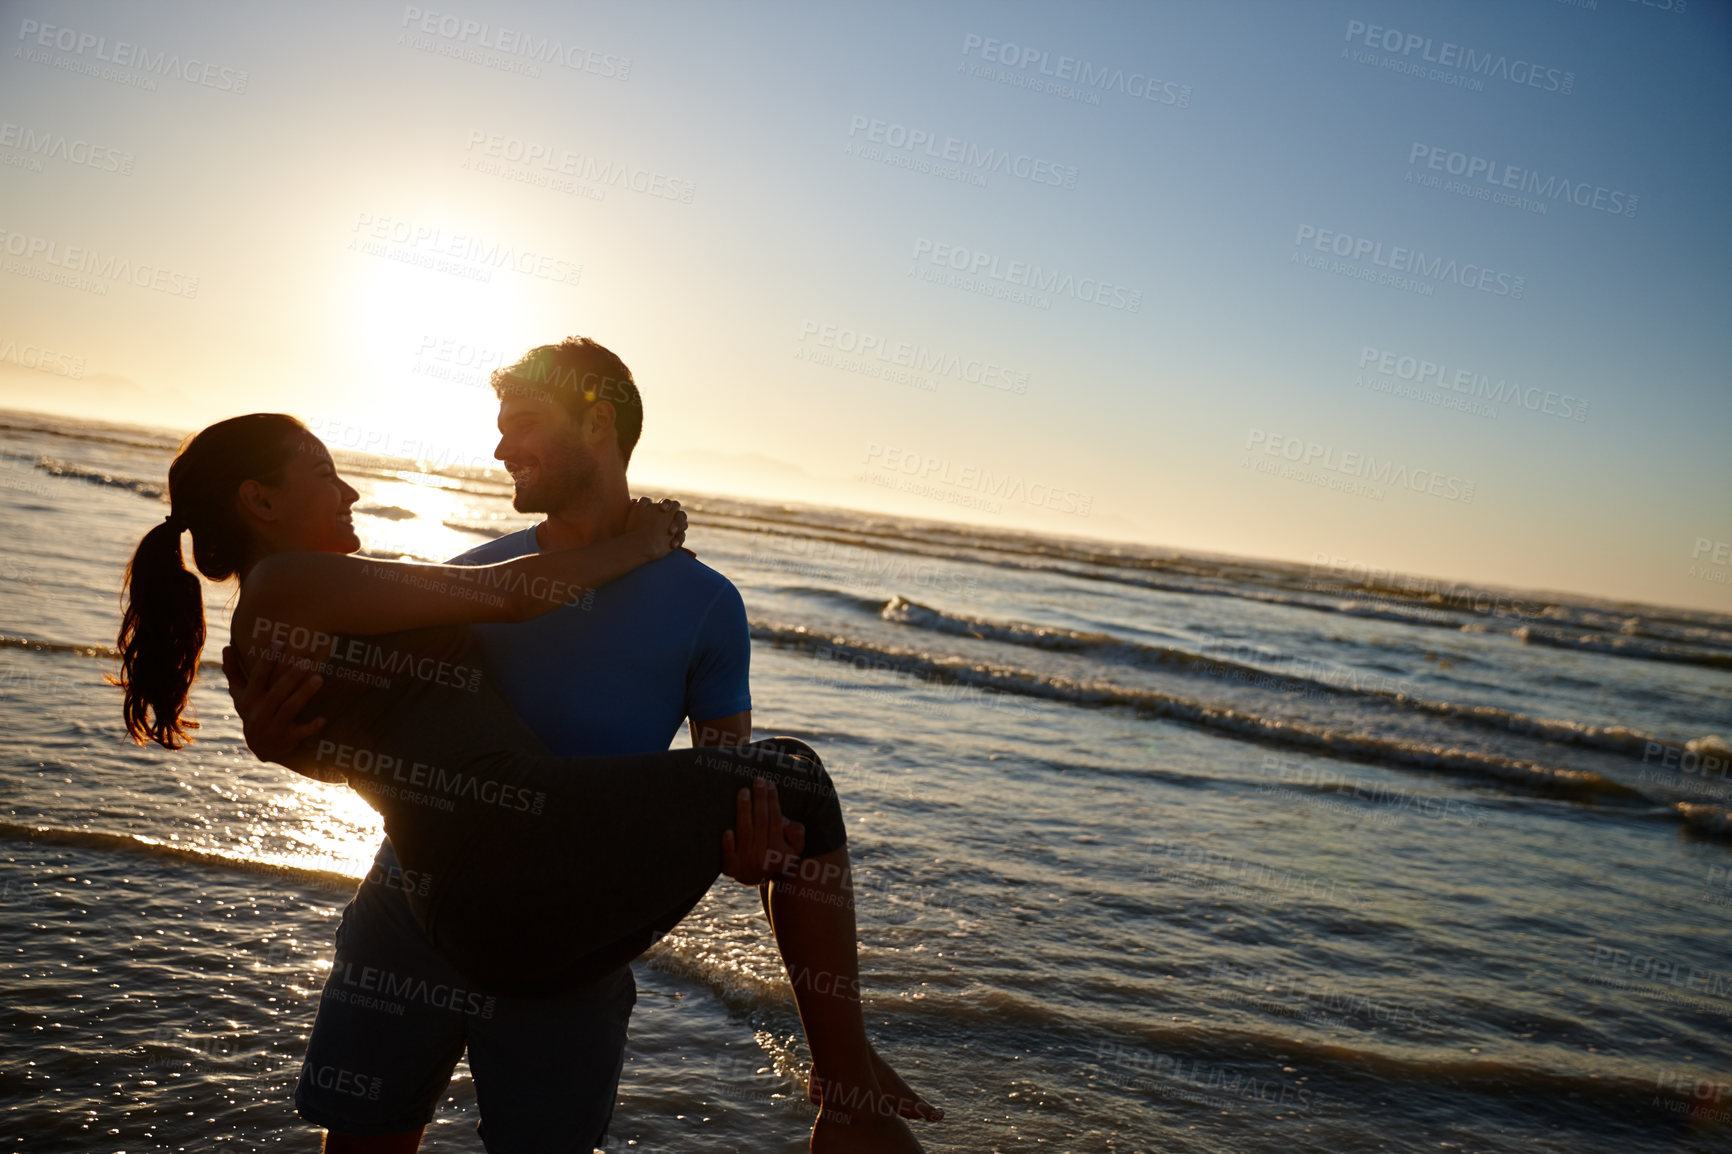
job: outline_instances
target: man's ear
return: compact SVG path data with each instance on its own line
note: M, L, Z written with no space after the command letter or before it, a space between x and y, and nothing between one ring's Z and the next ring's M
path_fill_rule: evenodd
M616 411L611 402L598 399L591 404L584 417L584 433L586 440L599 443L615 440L615 429Z
M241 483L236 495L236 500L243 515L264 522L273 522L279 519L279 514L272 500L270 490L256 479L247 479Z

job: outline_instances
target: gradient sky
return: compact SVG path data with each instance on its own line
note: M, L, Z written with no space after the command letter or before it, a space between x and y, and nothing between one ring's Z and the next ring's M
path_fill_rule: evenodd
M1732 16L1725 4L1689 0L1682 12L1629 0L1500 3L934 4L5 4L0 90L0 404L188 429L243 410L298 413L340 446L485 462L493 445L487 363L574 332L595 337L625 357L646 396L646 431L632 470L640 484L765 496L1303 562L1326 557L1435 576L1732 610L1723 542L1732 542L1732 224ZM921 279L923 245L954 247L1140 293L1135 312L1053 294L1042 308ZM1444 281L1429 296L1315 267L1309 227L1523 278L1520 299ZM1528 193L1544 214L1409 181L1416 144L1637 199L1631 216ZM1581 421L1494 403L1495 416L1440 407L1438 384L1364 375L1367 348L1589 402ZM1251 468L1280 437L1442 478L1441 494L1385 486L1381 500ZM870 153L873 120L1038 163L1057 186L998 170L981 182L894 166ZM1001 388L934 371L913 385L822 363L825 326L1002 368ZM195 298L111 280L105 295L46 281L71 246L199 279ZM370 236L381 220L395 228L512 247L540 276ZM564 188L511 178L560 174L485 155L493 137L576 156ZM1448 43L1495 61L1480 90L1423 75ZM544 62L533 76L496 39L502 27L558 42L576 67ZM1064 56L1106 71L1109 87L1052 94L1001 80L1045 82ZM182 75L102 62L120 40L180 62ZM672 198L582 179L583 157L674 193ZM988 41L1016 44L1019 67L982 59ZM911 460L927 488L899 489Z

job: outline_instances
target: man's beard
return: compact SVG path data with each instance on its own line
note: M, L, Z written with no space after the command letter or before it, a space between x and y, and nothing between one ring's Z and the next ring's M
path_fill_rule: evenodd
M543 456L536 468L536 475L527 486L518 485L514 488L513 509L525 513L552 513L582 499L594 489L599 470L593 457L575 449L564 452L556 459Z

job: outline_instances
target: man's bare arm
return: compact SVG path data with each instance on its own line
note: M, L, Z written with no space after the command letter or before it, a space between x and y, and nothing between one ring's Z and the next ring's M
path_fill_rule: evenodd
M692 745L698 747L748 744L751 740L752 727L750 709L735 714L707 721L689 720L689 727Z

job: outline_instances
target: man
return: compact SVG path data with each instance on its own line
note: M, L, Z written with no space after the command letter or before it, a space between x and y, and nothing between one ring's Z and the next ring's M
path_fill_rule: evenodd
M467 1046L485 1144L490 1152L590 1150L604 1135L615 1099L635 985L629 965L582 989L546 999L499 998L474 989L428 944L403 894L419 882L399 869L388 838L338 926L334 964L317 1014L295 1102L302 1116L328 1130L325 1151L413 1152ZM731 581L678 550L530 623L475 627L508 699L552 752L567 756L664 751L687 718L695 746L750 742L749 634L743 603ZM627 367L612 352L585 337L537 348L493 377L501 438L494 454L514 478L514 509L546 514L541 524L473 548L450 564L489 564L526 554L589 545L622 532L631 499L625 472L642 427L642 401ZM248 686L224 656L250 749L270 761L318 733L323 720L297 721L313 687L284 675ZM726 854L729 875L756 883L763 871L737 864L763 848L765 827L782 827L773 807L738 827L740 860Z

